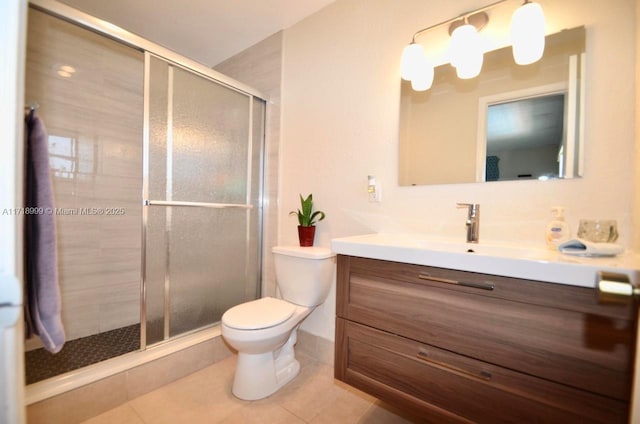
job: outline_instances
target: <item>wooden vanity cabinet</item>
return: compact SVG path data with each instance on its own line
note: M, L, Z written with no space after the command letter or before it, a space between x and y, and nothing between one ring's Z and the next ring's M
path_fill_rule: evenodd
M628 420L636 328L635 307L625 305L597 305L593 289L461 271L338 255L335 377L396 406L410 409L426 422L535 423L624 423Z

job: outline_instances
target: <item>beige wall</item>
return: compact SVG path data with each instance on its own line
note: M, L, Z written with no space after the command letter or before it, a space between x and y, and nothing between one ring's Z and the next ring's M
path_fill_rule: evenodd
M482 217L480 236L482 241L518 242L543 247L545 228L553 205L565 205L568 220L575 231L579 218L611 218L619 220L620 242L629 248L632 241L632 198L634 194L635 92L635 0L597 2L540 0L547 18L547 33L585 24L587 33L587 74L585 178L566 181L524 181L407 187L398 187L398 130L400 87L399 67L402 50L415 31L485 4L482 0L450 2L439 0L339 0L284 32L284 60L283 64L280 217L279 242L296 243L295 223L286 214L297 206L298 193L313 193L318 208L327 212L327 219L318 224L317 244L329 246L331 238L382 231L396 231L443 235L464 240L464 211L455 209L455 202L481 203ZM303 328L312 333L333 339L335 300L333 291L330 299L304 323ZM382 203L369 203L366 190L367 175L374 175L382 186ZM498 7L502 15L510 15L520 2L510 1ZM495 30L486 34L505 38Z

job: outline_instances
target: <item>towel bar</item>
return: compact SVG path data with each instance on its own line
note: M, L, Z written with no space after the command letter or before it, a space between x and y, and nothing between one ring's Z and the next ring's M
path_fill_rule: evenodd
M177 206L196 207L213 208L217 209L228 208L233 208L252 209L254 205L246 204L238 204L216 203L195 202L177 201L169 201L149 200L145 200L144 203L145 206Z

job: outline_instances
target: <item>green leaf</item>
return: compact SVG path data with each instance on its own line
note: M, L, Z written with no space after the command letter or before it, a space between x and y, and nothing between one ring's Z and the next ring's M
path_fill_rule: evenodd
M325 217L325 213L321 211L317 211L313 213L310 218L310 225L313 225L314 221L315 223L315 219L318 215L319 216L321 217L317 220L319 221L323 220Z
M317 211L313 212L313 198L311 193L305 198L300 194L301 209L299 209L296 211L291 211L288 215L296 215L300 226L312 226L317 218L319 222L325 218L325 213L321 211Z

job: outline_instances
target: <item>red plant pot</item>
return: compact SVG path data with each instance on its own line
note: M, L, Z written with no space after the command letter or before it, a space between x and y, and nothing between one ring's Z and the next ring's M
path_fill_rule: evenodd
M315 232L316 226L298 226L298 230L299 240L300 246L313 246L314 242Z

